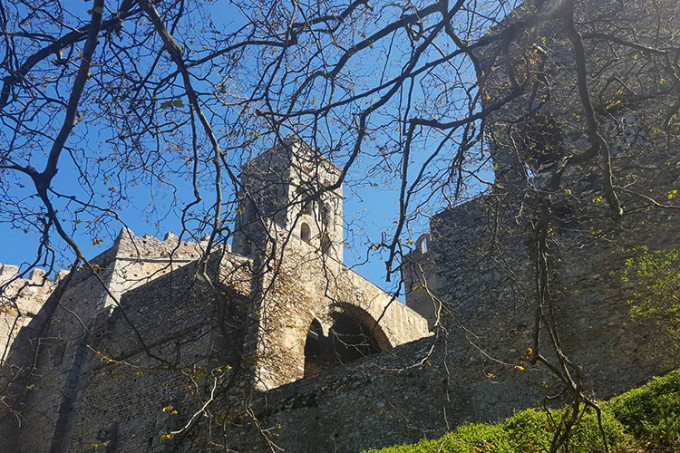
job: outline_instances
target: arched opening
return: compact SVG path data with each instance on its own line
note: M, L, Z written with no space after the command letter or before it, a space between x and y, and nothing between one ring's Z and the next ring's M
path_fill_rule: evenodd
M345 364L376 353L381 351L370 327L361 322L354 313L342 310L334 315L334 324L329 330L329 337L332 346L333 358L338 364Z
M328 233L324 232L321 237L321 250L323 254L328 254L331 248L331 241L329 236Z
M547 114L540 112L535 112L524 118L515 134L520 147L519 151L521 158L528 167L531 173L535 174L559 161L566 152L561 128L559 124L551 114Z
M303 203L301 212L305 215L311 215L313 211L313 202L311 201L307 201Z
M322 347L323 333L321 325L316 318L312 322L308 331L304 351L305 356L304 373L304 377L319 373L322 369Z
M324 335L320 322L316 319L313 320L308 331L304 351L305 355L304 370L305 377L363 358L390 348L390 344L385 335L369 315L357 307L343 304L342 306L336 306L330 317L332 325L328 330L328 335Z
M324 227L329 227L331 223L332 211L330 204L326 202L322 204L321 209L321 222Z
M306 242L309 243L311 239L311 230L308 224L307 223L303 223L301 224L300 235L301 239Z
M415 249L421 253L423 254L427 253L430 237L430 235L426 233L427 234L422 234L417 240L415 244Z

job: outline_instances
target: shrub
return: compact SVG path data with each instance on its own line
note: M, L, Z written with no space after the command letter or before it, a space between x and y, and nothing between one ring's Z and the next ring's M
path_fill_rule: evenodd
M626 426L628 432L647 445L657 449L676 450L680 449L680 371L676 371L661 378L654 378L648 385L629 391L610 401L611 411L620 422Z

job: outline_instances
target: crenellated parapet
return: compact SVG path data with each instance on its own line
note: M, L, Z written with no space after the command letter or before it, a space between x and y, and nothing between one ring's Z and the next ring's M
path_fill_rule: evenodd
M23 277L20 273L20 268L14 265L0 264L0 315L12 317L23 316L35 316L40 310L42 306L61 280L69 273L64 270L57 273L53 278L49 278L44 270L39 268L33 269L27 277Z
M116 258L133 260L192 261L198 259L208 251L209 236L205 236L199 240L190 240L182 239L170 231L166 234L162 240L150 235L137 236L128 228L123 228L114 243L112 250L115 251ZM221 251L225 246L228 253L230 247L221 245L216 246L214 243L211 251L215 251L217 246Z

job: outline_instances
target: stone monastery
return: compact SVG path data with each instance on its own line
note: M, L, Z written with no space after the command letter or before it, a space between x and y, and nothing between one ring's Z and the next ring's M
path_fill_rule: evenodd
M112 247L81 268L49 280L38 269L27 279L18 279L16 266L0 267L0 282L9 282L1 296L0 333L0 451L30 453L107 452L353 452L438 436L468 421L496 420L562 393L566 378L579 383L579 390L602 399L642 383L672 366L662 353L663 336L654 322L631 318L628 301L635 295L635 282L621 282L626 260L644 247L654 250L680 247L676 199L668 194L680 187L680 156L676 135L658 132L678 99L670 84L651 83L664 68L617 40L602 46L588 40L590 87L604 103L597 116L611 162L598 156L564 166L565 158L590 147L584 119L573 115L582 108L575 80L573 51L559 23L523 28L509 47L498 46L479 53L487 104L514 94L515 99L489 114L487 126L495 176L493 190L442 211L431 219L429 233L421 237L401 263L406 290L406 305L343 265L343 199L338 167L299 140L288 139L244 165L241 176L243 188L232 245L206 251L209 242L189 242L169 234L162 240L123 229ZM637 8L619 9L618 1L600 0L580 5L594 33L608 34L612 18L640 12ZM570 358L561 375L531 361L538 344L547 361ZM666 29L638 29L642 41L663 35ZM523 22L519 12L498 27L501 32ZM674 1L661 2L678 21L680 12ZM611 83L618 77L627 79L625 93ZM619 200L612 200L607 181L614 181ZM530 69L541 66L540 77ZM611 210L620 203L622 214Z
M20 293L17 313L3 314L4 361L9 373L18 370L7 390L16 389L15 401L30 410L16 414L25 426L45 426L39 437L33 428L17 435L17 451L86 451L104 431L124 451L163 450L158 433L168 422L156 420L158 405L180 410L179 396L191 381L202 381L196 390L201 392L210 379L200 374L215 368L234 372L234 363L245 362L238 378L248 391L265 391L428 335L428 321L342 264L342 187L324 193L318 200L299 203L301 190L313 191L336 180L339 170L308 147L292 140L250 161L241 174L248 196L243 195L234 246L214 253L201 263L206 243L183 242L171 233L162 241L149 236L138 237L124 228L112 248L90 261L96 272L83 269L67 277L63 272L53 284L36 270L29 280L18 280L11 285ZM36 376L20 377L19 369L34 367L40 383L31 384ZM2 279L9 280L17 273L17 267L2 266ZM152 424L140 432L142 419ZM25 347L40 342L40 348ZM28 385L32 391L22 396ZM189 371L181 369L189 362Z

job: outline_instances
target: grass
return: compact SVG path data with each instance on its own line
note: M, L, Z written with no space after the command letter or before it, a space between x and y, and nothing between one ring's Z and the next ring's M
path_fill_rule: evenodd
M655 378L647 384L601 403L603 425L611 452L618 453L654 451L680 452L680 369L660 378ZM436 440L424 440L414 444L369 450L365 453L480 453L485 452L502 453L519 452L528 453L548 451L556 423L565 411L554 411L549 415L543 410L530 409L518 413L504 421L493 424L482 423L464 425ZM572 433L567 451L575 453L598 452L605 451L595 412L591 410L584 413Z

